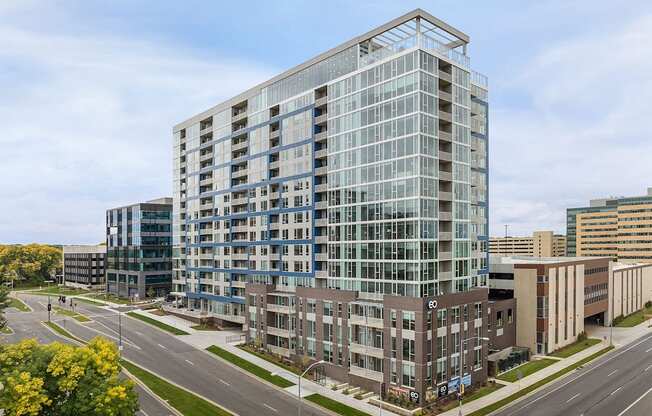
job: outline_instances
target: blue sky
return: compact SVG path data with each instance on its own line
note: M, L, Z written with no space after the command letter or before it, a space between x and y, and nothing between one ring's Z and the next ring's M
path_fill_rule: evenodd
M526 234L537 228L565 232L565 207L585 204L591 198L609 195L639 195L651 184L649 120L652 100L652 3L632 0L627 5L606 1L420 1L340 1L318 2L262 1L258 2L62 1L7 0L0 2L0 146L0 242L96 243L104 240L104 209L171 194L171 126L315 55L419 6L470 35L472 67L490 77L490 234L503 235L505 224L510 224L510 234Z

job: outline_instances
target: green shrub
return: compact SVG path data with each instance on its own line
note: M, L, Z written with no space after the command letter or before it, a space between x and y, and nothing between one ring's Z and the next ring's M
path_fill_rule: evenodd
M577 341L581 342L586 340L587 339L587 335L585 331L583 331L579 333L577 337Z
M645 303L645 307L649 309L650 308L652 308L652 301L648 301Z

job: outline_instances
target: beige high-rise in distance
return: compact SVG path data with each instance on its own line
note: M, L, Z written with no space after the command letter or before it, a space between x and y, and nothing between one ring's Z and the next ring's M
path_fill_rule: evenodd
M542 257L555 257L564 256L566 247L566 236L554 234L553 231L535 231L531 237L494 237L490 238L489 248L490 254L531 256Z

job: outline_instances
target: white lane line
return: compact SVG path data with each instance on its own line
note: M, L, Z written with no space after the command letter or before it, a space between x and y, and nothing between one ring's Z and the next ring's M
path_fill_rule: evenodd
M512 415L526 408L552 394L561 389L567 385L573 382L606 364L608 362L620 356L634 348L639 345L652 339L652 336L648 336L643 339L612 355L599 364L595 365L578 376L574 378L572 378L533 400L521 407L513 411L508 415Z
M140 412L145 416L149 416L145 411L141 409Z
M652 369L652 365L648 365L650 366L646 367L644 371L648 371L651 367Z
M650 388L637 399L621 412L616 416L621 416L623 415L633 407L648 394L652 391L652 388Z
M572 402L571 401L579 396L580 396L581 393L578 393L576 394L567 400L566 403Z
M158 344L159 347L163 349L168 349L166 347L160 344Z
M274 408L264 403L263 402L263 406L264 406L269 409L272 410L272 411L277 413L278 411Z
M619 370L615 369L617 370L614 370L607 375L607 377L609 377L617 372Z
M650 353L648 352L652 351L652 348L650 348L646 350L645 353Z
M227 386L231 386L229 385L231 384L221 379L218 379L221 383Z
M189 364L193 366L194 366L194 363L191 361L186 359L185 361Z
M620 390L621 390L623 386L618 387L617 389L610 393L610 395L614 395L615 394Z

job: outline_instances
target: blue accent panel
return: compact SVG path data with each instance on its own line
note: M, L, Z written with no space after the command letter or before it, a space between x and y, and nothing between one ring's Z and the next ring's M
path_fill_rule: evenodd
M245 156L239 159L235 162L231 161L221 164L208 166L199 170L199 171L187 174L187 177L194 176L213 171L213 170L225 167L242 162L270 155L274 153L312 143L312 139L306 139L301 141L287 145L283 145L267 151Z
M188 271L205 272L221 272L234 274L257 275L283 276L298 277L314 277L314 273L307 272L298 272L276 271L253 270L243 269L228 269L208 267L187 267L186 270Z
M186 297L193 299L204 299L211 300L223 303L230 303L245 304L245 299L233 298L229 297L209 294L190 292L186 292Z
M203 149L210 146L233 138L252 131L256 129L276 122L295 115L309 110L315 107L313 103L309 105L301 108L288 113L276 116L269 119L269 120L253 126L250 126L238 131L236 134L232 133L228 135L218 139L214 139L210 141L200 145L201 146L191 149L187 149L183 154L187 154L191 152Z
M186 201L219 195L237 191L250 189L271 184L284 182L303 178L308 177L312 175L312 173L304 173L306 174L292 175L294 176L276 178L268 181L260 182L253 184L242 185L231 187L227 189L218 191L203 193L198 196L189 197L181 201Z

